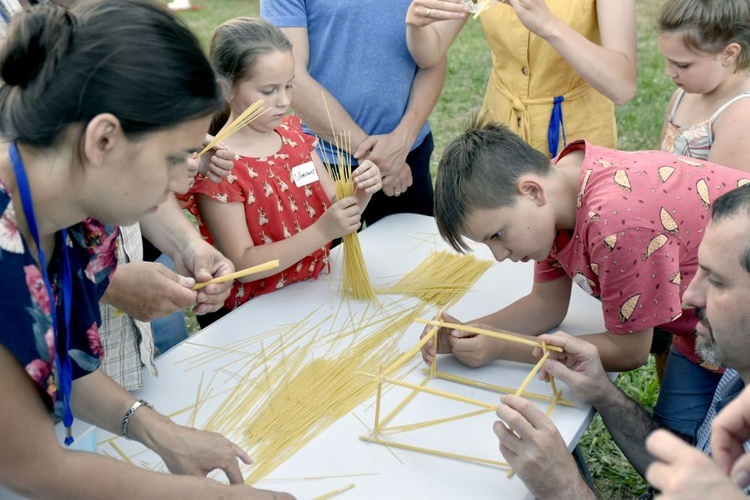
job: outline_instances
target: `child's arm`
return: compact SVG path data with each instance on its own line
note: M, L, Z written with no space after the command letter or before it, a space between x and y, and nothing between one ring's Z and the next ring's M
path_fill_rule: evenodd
M359 228L361 212L354 198L349 197L337 202L324 212L316 222L289 238L272 243L255 246L248 230L242 202L224 203L214 200L204 194L199 194L196 201L202 218L213 238L217 249L233 262L237 269L243 269L275 259L280 261L279 267L262 273L254 274L238 280L244 282L255 281L275 274L293 265L306 256L335 239L355 231Z
M354 197L363 212L374 194L382 188L382 181L379 168L371 160L364 160L352 174L355 187Z
M750 127L750 98L742 98L731 104L714 122L712 126L714 138L708 157L708 161L746 172L750 172L750 164L748 160L750 156L750 143L747 139L747 131Z
M535 336L545 332L560 324L566 315L570 299L572 280L566 275L555 280L546 282L535 282L529 294L504 308L489 315L466 322L466 324L486 326L529 336ZM453 352L460 361L470 366L481 366L497 359L505 358L503 341L459 331L442 328L439 332L437 351L430 341L422 350L423 357L427 363L431 362L433 356L437 353L448 353ZM518 353L511 353L518 361L535 362L527 345L522 348ZM443 319L449 322L460 322L444 314Z
M535 340L538 335L560 324L566 315L569 302L571 279L565 276L550 282L535 282L531 293L500 311L466 323L471 324L482 323L506 331L517 333L519 337ZM459 361L469 366L481 366L498 359L505 359L535 364L536 360L528 346L461 331L444 329L440 333L438 353L453 353ZM653 328L624 335L616 335L606 332L588 334L578 337L594 344L597 348L604 367L607 371L626 371L639 367L646 362L650 348ZM423 358L429 363L436 351L429 343L423 350Z
M352 176L355 186L355 192L354 197L361 210L364 211L373 194L382 188L382 181L379 168L371 161L365 160L352 172ZM323 188L332 203L336 203L337 199L333 179L317 153L318 152L312 151L311 156Z

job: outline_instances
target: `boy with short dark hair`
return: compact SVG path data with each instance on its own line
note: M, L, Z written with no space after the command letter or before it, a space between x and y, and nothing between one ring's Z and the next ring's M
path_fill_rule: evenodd
M695 354L694 328L697 321L692 311L681 308L681 296L697 270L697 250L710 215L711 200L750 180L746 173L657 151L627 152L598 147L584 141L572 142L551 163L501 124L474 125L446 148L437 174L435 215L441 235L459 252L468 248L463 238L486 244L497 260L536 261L534 283L531 294L492 314L472 321L534 337L558 325L566 315L573 282L601 301L607 331L582 337L596 345L606 370L627 371L646 363L655 326L671 332L675 338L655 413L667 427L691 437L704 415L721 375L719 368L702 362ZM439 337L437 353L451 352L461 361L475 367L499 358L534 362L530 351L514 344L444 329ZM429 343L422 352L429 362L437 350Z

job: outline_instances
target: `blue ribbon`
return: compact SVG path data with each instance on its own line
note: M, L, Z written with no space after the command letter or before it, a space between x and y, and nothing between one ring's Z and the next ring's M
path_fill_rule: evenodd
M549 123L547 136L548 142L548 146L551 157L557 156L560 133L562 130L563 145L567 145L562 109L561 105L564 99L563 95L554 97L552 110Z
M61 230L60 246L62 251L62 291L61 304L64 310L65 332L65 349L60 353L59 342L61 333L58 323L57 307L47 269L47 261L42 247L34 212L30 188L23 163L15 142L10 145L9 155L16 179L26 221L37 248L39 261L46 290L51 304L53 325L55 337L55 360L59 379L58 390L62 392L63 412L63 422L66 428L65 444L69 446L73 441L71 429L74 419L71 408L72 376L72 362L69 355L70 345L70 323L72 292L72 276L67 245L67 229Z

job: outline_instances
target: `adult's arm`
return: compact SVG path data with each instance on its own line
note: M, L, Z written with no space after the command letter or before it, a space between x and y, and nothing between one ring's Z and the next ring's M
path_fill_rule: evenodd
M394 130L387 134L372 135L359 144L354 156L359 159L369 159L379 167L383 176L383 189L385 194L391 196L396 191L403 193L411 184L411 176L400 175L402 169L409 169L406 159L420 131L439 99L445 81L447 61L444 56L438 63L428 68L419 68L414 76L406 109L399 123Z
M540 372L542 379L551 375L565 383L577 398L592 405L600 414L604 423L618 446L637 471L643 476L653 458L645 447L646 437L659 426L640 405L631 399L612 383L605 371L596 346L582 339L558 332L554 334L545 334L538 337L539 341L560 347L565 351L562 355L552 355L545 363ZM536 349L535 354L540 355L542 350Z
M203 477L169 475L148 471L102 455L68 450L58 443L48 412L41 400L37 389L20 364L4 347L0 345L0 391L3 395L3 403L0 407L0 427L4 432L0 433L0 484L21 495L36 498L94 499L106 495L125 498L219 498L273 498L272 493L253 489L242 485L228 486ZM109 421L104 426L115 433L124 413L136 399L110 380L106 392L88 396L98 408L92 411L82 407L75 392L82 388L76 380L73 393L74 413L80 417L103 418ZM157 415L146 408L141 408L134 415L131 430L139 436L146 435L141 427ZM96 370L100 377L106 379L105 375Z
M500 420L496 421L493 428L500 441L499 447L502 454L530 491L538 500L592 500L597 498L593 491L588 487L579 473L578 468L554 423L529 401L515 395L506 395L501 398L501 403L495 411Z
M149 322L195 305L199 294L191 289L196 280L178 274L160 263L143 261L119 264L100 302L112 305L126 314L141 321Z
M601 45L587 39L549 11L545 0L507 0L515 10L520 20L529 30L547 41L591 86L617 104L624 104L635 95L637 71L637 47L634 0L597 0L596 5Z
M172 258L178 271L193 278L198 282L205 282L217 277L231 273L235 270L233 263L213 247L204 241L180 208L175 197L169 197L155 212L143 218L140 223L144 236L164 253ZM232 281L210 285L198 291L194 312L199 315L219 309L231 290Z
M351 135L351 150L347 151L353 155L359 144L367 138L366 134L333 95L308 73L309 51L309 41L307 28L301 27L283 27L281 29L293 44L293 52L295 63L295 69L294 90L292 94L292 107L310 129L319 137L334 144L334 137L330 127L333 122L336 134L345 131Z
M460 0L413 0L408 9L405 20L407 27L406 36L407 46L416 63L422 68L430 67L436 64L447 55L448 50L468 18L467 7L462 4Z

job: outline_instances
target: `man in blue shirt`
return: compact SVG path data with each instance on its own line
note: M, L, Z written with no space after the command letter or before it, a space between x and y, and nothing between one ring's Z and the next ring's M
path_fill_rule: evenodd
M350 146L341 145L355 166L358 160L369 159L378 165L383 176L383 189L372 198L362 218L369 225L388 214L404 212L432 215L434 196L429 166L433 143L427 118L438 100L445 76L445 60L430 69L419 69L407 49L405 15L411 0L362 0L355 3L343 0L260 0L261 16L282 29L292 42L295 61L295 75L292 108L302 118L307 130L322 139L319 149L321 156L333 165L337 162L330 143L336 143L330 125L338 135L343 132L351 136Z

